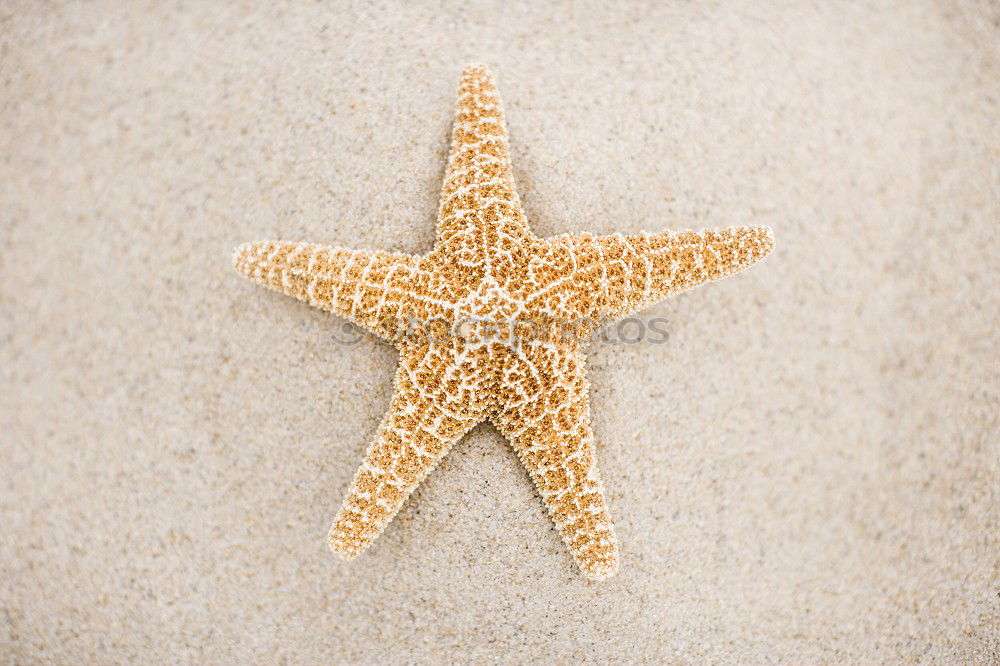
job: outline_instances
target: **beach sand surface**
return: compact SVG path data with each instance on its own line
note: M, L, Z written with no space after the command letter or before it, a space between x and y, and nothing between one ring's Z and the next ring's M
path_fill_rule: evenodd
M124 663L1000 663L1000 236L1000 12L993 3L750 3L432 3L3 3L0 24L0 662L29 664ZM468 62L485 62L494 70L505 102L516 178L528 220L540 236L768 224L778 239L774 253L746 273L670 299L640 313L641 321L666 320L666 344L594 344L588 361L598 458L621 545L621 574L596 584L581 577L512 450L490 425L478 426L456 446L367 553L346 563L325 546L326 531L388 403L397 354L388 345L345 328L344 321L241 280L231 267L232 248L245 241L273 238L420 253L431 247L459 71Z

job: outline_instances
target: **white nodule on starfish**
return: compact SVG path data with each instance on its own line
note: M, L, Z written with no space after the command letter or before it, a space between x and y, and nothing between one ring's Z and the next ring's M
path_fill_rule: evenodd
M410 494L456 442L477 423L488 419L509 440L528 472L580 569L589 579L607 579L619 570L619 549L598 472L590 420L584 349L595 326L635 311L672 294L739 272L770 253L775 241L767 227L736 227L715 231L537 237L529 230L514 184L502 104L490 73L478 64L463 70L447 171L443 184L434 249L420 256L277 241L250 243L236 249L234 267L252 280L349 319L394 344L401 353L390 405L328 535L331 548L346 559L358 555L382 532Z

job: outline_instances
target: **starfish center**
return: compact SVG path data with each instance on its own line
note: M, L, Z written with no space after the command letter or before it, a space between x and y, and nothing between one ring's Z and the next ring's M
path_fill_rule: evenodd
M461 341L468 345L477 346L497 342L512 346L516 341L513 334L519 319L524 313L523 304L513 297L510 292L490 277L486 277L467 297L456 304L456 319L453 331Z

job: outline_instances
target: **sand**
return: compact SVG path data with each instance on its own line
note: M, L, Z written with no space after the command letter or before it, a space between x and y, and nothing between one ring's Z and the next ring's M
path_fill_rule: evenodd
M443 11L430 3L332 5L296 3L119 3L64 6L15 1L0 8L0 470L0 661L20 663L310 663L905 662L1000 662L1000 289L995 271L1000 261L1000 13L988 3L845 3L492 4ZM667 319L667 344L595 344L588 364L598 456L621 546L621 573L592 584L580 576L514 453L490 426L478 426L449 455L367 553L344 564L324 544L329 524L388 402L396 358L390 346L343 330L343 321L242 281L229 264L235 245L269 237L415 252L430 248L459 70L468 61L486 61L496 73L507 111L515 173L528 219L540 235L766 224L776 231L776 252L746 273L650 307L642 317Z

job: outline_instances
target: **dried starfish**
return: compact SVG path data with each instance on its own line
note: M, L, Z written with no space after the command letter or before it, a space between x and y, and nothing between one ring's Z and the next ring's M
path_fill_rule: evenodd
M736 273L765 256L773 248L773 233L766 227L734 227L727 230L602 236L580 234L541 239L529 230L513 180L504 114L492 76L485 67L474 65L463 69L448 165L440 201L436 245L421 256L275 241L244 244L234 254L235 268L250 279L348 319L393 343L401 354L390 405L328 535L331 548L346 559L360 554L385 528L414 489L467 431L487 419L510 441L530 475L580 569L591 579L609 578L619 567L618 545L599 476L590 419L584 348L595 327L696 285Z

